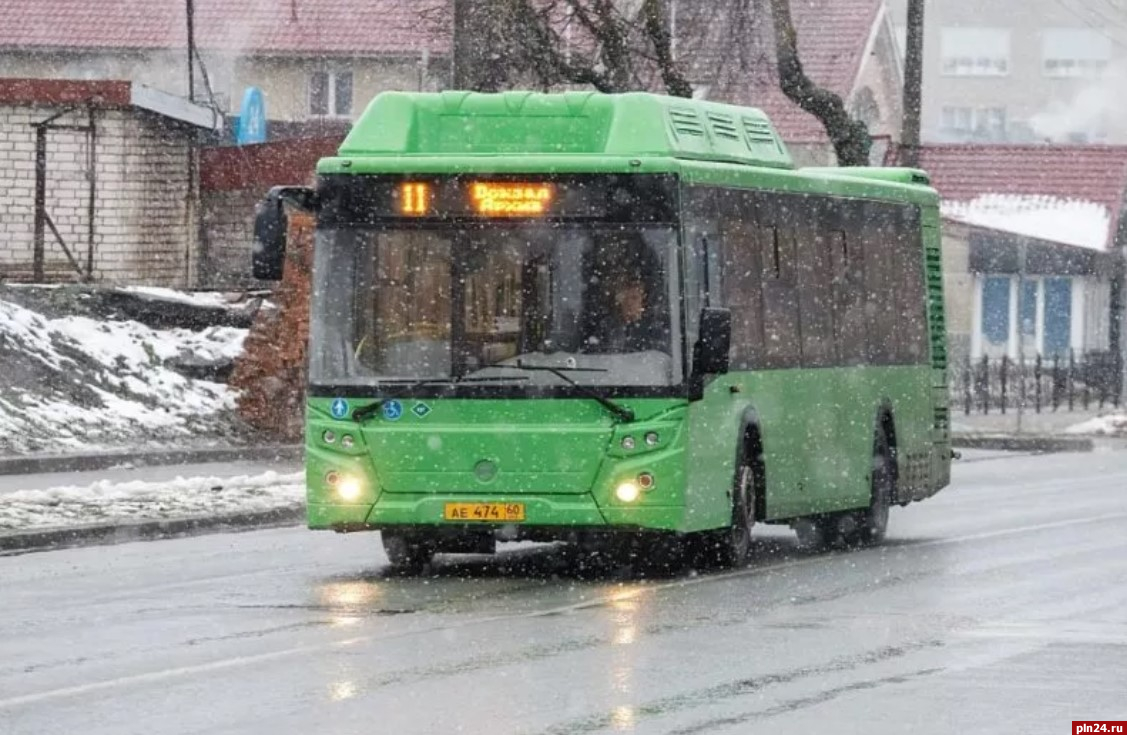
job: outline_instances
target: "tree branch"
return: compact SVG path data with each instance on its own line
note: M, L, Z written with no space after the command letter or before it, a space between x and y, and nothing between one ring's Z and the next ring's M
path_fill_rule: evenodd
M670 31L666 22L663 0L644 0L641 10L645 31L653 48L664 86L668 94L680 97L691 98L693 94L692 86L679 70L673 57Z
M786 96L806 111L820 120L834 147L840 166L868 166L871 138L864 123L851 118L840 96L814 83L805 73L800 60L797 47L797 33L794 27L790 11L789 0L770 0L775 29L776 55L780 87Z

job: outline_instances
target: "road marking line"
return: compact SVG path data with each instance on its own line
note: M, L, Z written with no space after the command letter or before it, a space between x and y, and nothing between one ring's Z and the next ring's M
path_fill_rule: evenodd
M135 684L156 682L186 676L224 670L297 655L421 634L431 634L439 630L451 630L486 624L553 616L602 606L628 598L636 593L687 587L768 573L818 563L833 558L841 558L845 553L830 553L760 567L748 568L657 584L642 584L594 599L539 611L477 618L429 629L401 631L390 635L371 635L256 654L222 659L206 663L165 669L1 699L0 710ZM1057 521L919 542L905 548L918 548L994 539L1048 530L1127 519L1127 512Z

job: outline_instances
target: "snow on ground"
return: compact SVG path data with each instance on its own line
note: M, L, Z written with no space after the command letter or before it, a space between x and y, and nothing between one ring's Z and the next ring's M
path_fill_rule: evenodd
M127 286L118 290L167 301L171 301L203 307L214 307L231 308L239 305L233 303L227 294L219 292L187 292L161 287Z
M0 441L0 453L63 452L125 446L166 446L200 436L221 442L233 432L234 393L223 384L187 378L164 365L166 360L191 356L206 360L235 357L241 350L247 330L215 326L199 332L181 329L157 330L131 321L102 321L83 316L51 318L0 298Z
M267 472L259 475L231 477L195 477L156 482L136 481L120 483L101 481L91 485L58 487L42 490L23 490L4 494L0 501L0 532L101 523L153 520L296 508L305 501L304 473L282 474Z
M1066 428L1066 433L1073 434L1118 435L1127 435L1127 412L1102 415Z
M941 204L942 215L969 224L1012 232L1018 234L1098 250L1106 249L1110 231L1110 213L1107 207L1098 203L1080 200L1068 200L1047 196L987 194L970 201L958 202L946 201Z

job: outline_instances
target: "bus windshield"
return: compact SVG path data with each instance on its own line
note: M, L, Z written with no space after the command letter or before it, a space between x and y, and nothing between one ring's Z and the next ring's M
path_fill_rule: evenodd
M675 287L676 231L669 226L569 224L556 222L505 226L473 224L372 229L320 229L316 246L310 354L310 382L315 386L360 386L419 381L514 386L566 386L569 381L588 386L619 387L671 386L681 381L680 324Z

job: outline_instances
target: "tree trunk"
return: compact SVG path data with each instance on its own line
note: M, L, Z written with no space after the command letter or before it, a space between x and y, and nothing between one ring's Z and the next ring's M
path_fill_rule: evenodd
M645 0L640 13L643 18L645 31L654 49L656 61L659 67L664 87L669 95L690 98L693 94L692 86L679 71L674 60L671 41L671 34L666 13L665 0Z
M831 91L819 86L806 76L799 57L797 45L797 34L793 24L788 0L770 0L775 32L776 52L780 87L786 96L821 122L835 150L840 166L868 166L871 138L864 123L851 118L841 97Z

